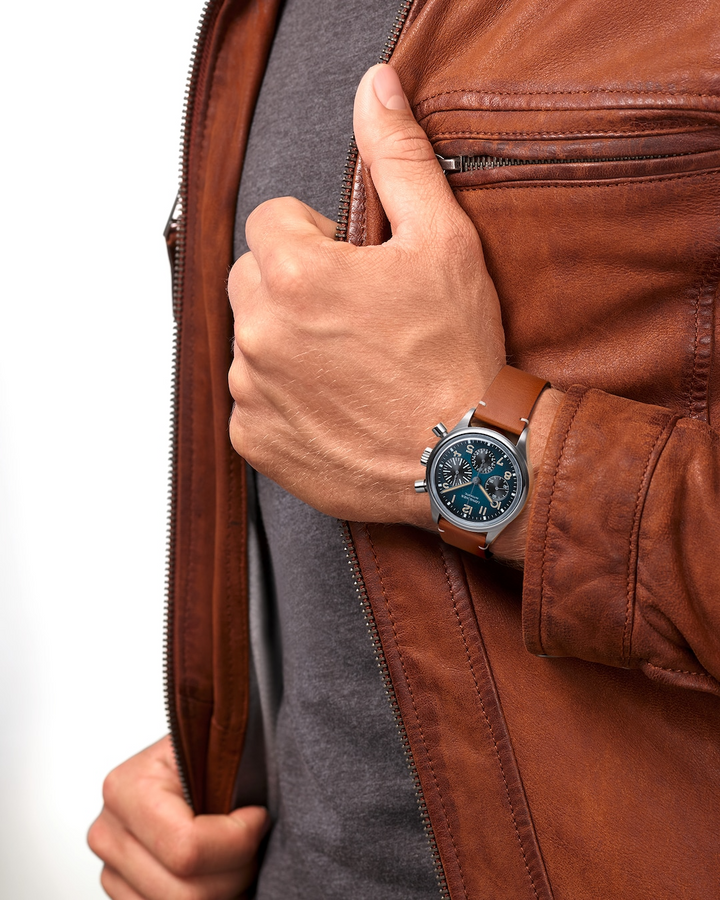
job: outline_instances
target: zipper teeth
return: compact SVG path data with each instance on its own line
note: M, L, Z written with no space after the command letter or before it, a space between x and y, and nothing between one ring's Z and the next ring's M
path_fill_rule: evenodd
M341 522L342 535L353 580L373 644L374 652L381 675L383 684L399 734L405 758L412 780L423 828L427 839L440 892L441 900L450 900L450 893L420 780L380 639L377 627L358 560L348 522ZM353 134L350 140L343 173L335 240L347 241L350 216L353 181L358 159L358 148ZM387 64L392 56L414 0L402 0L378 62Z
M180 745L179 722L175 699L175 681L173 659L174 606L172 599L175 571L175 540L177 517L176 503L178 440L180 326L182 314L182 296L184 284L187 194L190 135L190 123L194 111L195 89L201 73L206 39L211 29L215 11L220 7L216 0L205 0L194 40L184 97L181 127L179 189L171 221L176 230L175 255L172 278L172 304L175 323L174 327L171 400L171 437L166 565L165 633L163 659L165 704L171 740L180 781L187 804L193 807L186 764Z
M373 645L375 656L402 745L404 756L411 775L422 824L429 846L442 900L450 900L450 895L437 844L426 803L418 771L415 763L404 723L375 620L358 560L348 522L342 522L341 527L346 550L346 554L357 593Z
M598 158L558 159L533 159L505 158L486 156L460 156L461 165L460 171L464 172L512 166L537 165L547 165L589 163L602 163L662 159L672 158L684 154L660 154L654 155L621 156Z
M336 241L347 241L349 221L350 217L353 180L358 158L358 150L354 135L350 140L343 173L339 206L335 236ZM414 0L402 0L393 22L378 62L387 64L393 53Z
M391 30L383 49L379 62L387 64L393 53L414 0L402 0L392 25Z
M350 141L343 171L341 191L335 236L335 241L347 242L348 229L351 209L351 198L354 174L358 158L358 148L353 134Z

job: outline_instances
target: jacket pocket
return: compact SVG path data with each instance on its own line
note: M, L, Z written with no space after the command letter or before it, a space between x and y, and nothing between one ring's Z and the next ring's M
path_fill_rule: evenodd
M720 237L720 117L710 112L606 109L597 110L449 111L430 115L424 123L457 198L477 228L502 304L509 357L514 363L550 378L559 387L582 382L622 396L666 406L691 415L707 415L708 369L702 358L710 353L713 312L706 281L716 276Z

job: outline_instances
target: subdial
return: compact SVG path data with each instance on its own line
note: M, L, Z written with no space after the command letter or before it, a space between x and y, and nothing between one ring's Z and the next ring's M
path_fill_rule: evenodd
M481 447L473 453L472 460L473 465L478 472L482 474L486 474L492 471L496 464L496 459L492 452L488 449L484 447Z
M500 476L492 476L485 482L485 488L490 497L495 501L501 501L505 499L509 492L509 485L507 481Z
M472 470L469 463L464 459L460 457L452 457L443 464L441 469L444 482L452 486L463 484L472 480Z

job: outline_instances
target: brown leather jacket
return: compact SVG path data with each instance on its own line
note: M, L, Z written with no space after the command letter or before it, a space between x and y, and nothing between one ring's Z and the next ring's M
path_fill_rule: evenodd
M445 547L433 536L408 527L349 525L349 552L417 787L444 897L507 900L720 898L720 435L720 374L716 304L720 274L720 3L716 0L607 0L406 0L388 48L419 120L441 156L472 158L448 179L478 229L502 305L510 361L566 390L536 483L524 575ZM188 789L197 811L227 811L244 736L248 659L243 466L227 437L231 320L225 292L243 150L276 19L278 0L210 0L200 32L188 99L180 215L168 233L175 256L174 298L178 329L175 448L169 585L168 692L173 734ZM353 242L379 242L386 227L376 196L350 153L340 229ZM512 159L529 164L482 164L480 157Z

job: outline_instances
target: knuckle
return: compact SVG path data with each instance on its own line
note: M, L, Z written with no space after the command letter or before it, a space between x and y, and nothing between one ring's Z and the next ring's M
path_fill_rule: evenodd
M198 874L202 861L198 844L192 835L183 830L170 839L162 851L162 856L165 867L174 875L181 879L188 879Z
M273 297L283 297L294 296L300 291L305 279L305 265L302 259L295 253L288 250L283 245L277 245L268 252L265 267L263 274L263 279L268 290Z
M117 767L110 772L104 779L102 790L102 795L104 803L109 809L115 808L119 797L122 791L121 786L122 778L121 767Z
M248 381L245 368L244 361L236 355L228 373L228 386L231 395L235 401L241 402L248 392Z
M265 230L275 216L276 202L272 199L264 202L253 209L248 216L246 222L246 234L250 237L256 230L261 231Z
M257 206L249 215L246 221L246 234L249 239L255 234L264 232L268 230L275 230L276 223L288 215L292 215L297 212L298 208L302 208L303 204L294 197L280 197L267 200Z
M241 324L236 324L235 330L234 353L233 367L238 367L244 362L258 362L261 356L261 349L263 345L262 328L255 327L248 322Z
M100 817L93 822L87 834L87 843L92 852L98 857L103 858L107 845L107 831Z
M232 413L229 424L229 435L231 443L236 453L250 462L247 456L247 445L242 414L238 405L234 404Z
M110 898L114 898L116 895L114 891L116 879L111 870L106 866L104 866L101 872L100 879L101 886L105 892Z
M249 279L250 274L256 263L252 253L246 252L238 258L232 267L228 277L228 293L231 299L242 292L245 284Z

